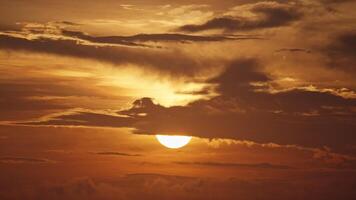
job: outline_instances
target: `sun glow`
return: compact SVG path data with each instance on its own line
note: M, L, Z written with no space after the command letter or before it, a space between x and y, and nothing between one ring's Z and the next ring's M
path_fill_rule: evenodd
M187 136L169 135L156 135L157 140L164 146L168 148L170 148L175 149L180 148L188 144L190 141L192 137L191 136Z
M136 97L139 96L143 96L154 97L161 105L165 106L184 105L190 102L200 99L209 98L216 95L214 92L207 94L197 94L193 92L200 91L210 85L210 84L203 83L189 82L185 80L171 80L163 78L158 77L154 74L148 73L139 69L135 69L133 65L127 65L127 68L119 69L107 69L102 71L100 86L106 86L110 87L117 88L118 95L124 92L128 96ZM99 73L96 70L95 73Z

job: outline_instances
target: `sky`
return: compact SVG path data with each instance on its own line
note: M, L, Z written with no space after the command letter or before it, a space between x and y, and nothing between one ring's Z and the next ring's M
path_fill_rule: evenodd
M120 1L112 0L92 1L0 0L0 199L8 200L27 199L31 200L52 199L80 200L145 199L239 199L243 200L262 199L304 199L323 200L356 198L356 41L356 0L281 0L269 1L247 0L184 0L176 1L158 0L146 1L142 0ZM157 140L156 135L192 136L191 141L185 146L175 149L167 148Z

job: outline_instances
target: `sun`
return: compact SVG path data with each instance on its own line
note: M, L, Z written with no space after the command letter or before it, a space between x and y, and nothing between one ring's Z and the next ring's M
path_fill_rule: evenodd
M164 146L168 148L170 148L175 149L180 148L188 144L190 141L192 137L191 136L187 136L171 135L156 135L157 140Z

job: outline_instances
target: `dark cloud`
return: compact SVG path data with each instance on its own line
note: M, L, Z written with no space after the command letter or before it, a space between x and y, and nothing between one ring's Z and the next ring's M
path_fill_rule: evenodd
M335 69L345 70L348 71L353 71L353 73L356 69L356 32L352 31L353 32L348 32L336 35L337 36L331 37L331 42L322 48L321 50L327 58L329 66Z
M72 26L78 26L82 25L82 24L74 22L68 21L58 21L60 22L56 22L63 25Z
M330 4L338 4L342 3L353 2L353 0L319 0L320 2L327 5Z
M278 165L267 163L258 163L254 164L240 163L230 163L212 162L185 162L177 161L176 164L185 165L198 165L202 166L221 167L226 167L243 168L262 169L293 169L292 167L284 165Z
M148 46L136 42L214 42L234 40L241 40L264 39L259 37L246 35L242 36L237 35L227 36L220 35L206 36L195 35L177 34L170 33L154 34L141 34L129 36L103 36L99 37L91 36L87 34L80 32L76 31L62 30L62 34L68 36L74 37L92 42L99 43L115 44L119 44L131 46Z
M227 31L242 31L259 29L264 28L270 28L284 26L288 25L293 22L299 20L303 15L301 11L299 11L297 7L291 6L287 4L282 4L274 2L263 2L254 4L250 9L251 12L259 16L258 19L252 18L227 16L219 17L214 18L202 24L197 25L193 24L189 25L184 25L177 30L188 32L196 32L214 29L219 29Z
M132 154L120 152L108 151L104 151L100 152L94 152L94 154L101 155L117 156L143 156L140 154Z
M356 47L355 49L356 41L356 32L348 32L350 33L346 33L338 35L332 43L330 44L329 49L330 53L333 54L349 56L355 56L356 54Z
M16 157L9 156L5 157L0 157L0 163L13 164L30 163L53 163L54 161L42 158L23 157Z
M178 50L147 49L145 48L134 48L107 46L100 46L80 44L75 40L57 40L46 38L30 40L6 35L0 35L0 49L19 51L26 51L38 53L52 54L89 59L105 62L107 62L118 65L125 64L135 64L150 69L154 69L160 72L164 72L179 75L193 75L203 68L213 64L213 61L209 60L204 61L204 62L196 60Z
M125 37L123 36L115 36L99 37L91 36L82 32L78 31L61 30L63 35L78 38L84 40L90 41L91 42L100 43L115 44L131 46L135 46L148 47L147 45L136 43L132 41L125 39Z
M218 84L217 90L224 99L231 99L232 98L237 101L241 108L248 109L248 108L268 111L282 111L288 113L292 113L296 114L310 111L314 109L321 111L322 106L341 107L350 107L355 106L356 101L353 99L348 99L338 96L327 91L311 91L300 88L293 88L285 91L281 91L273 93L267 92L257 92L267 90L271 87L270 82L272 78L260 71L261 66L255 59L248 59L246 60L238 60L231 63L223 73L209 81L211 83ZM327 110L323 110L323 112L327 112ZM255 85L252 83L258 83Z
M278 52L284 52L299 53L297 52L306 53L311 53L311 50L300 48L282 48L275 51Z
M136 132L145 134L149 133L154 134L160 133L173 134L185 133L201 137L214 138L230 138L253 141L261 143L296 144L304 146L329 146L342 148L346 144L353 143L353 131L355 127L354 115L346 116L332 116L325 114L327 116L311 116L294 113L282 112L282 113L265 110L261 110L252 106L250 108L239 105L239 100L229 99L225 99L220 97L206 102L197 102L186 107L172 107L168 108L160 107L155 108L146 106L141 109L131 109L128 114L132 116L151 110L155 110L155 112L147 112L147 116L141 119L140 122L135 123L135 127L139 130ZM293 102L287 103L284 104L293 106ZM307 95L314 96L313 92ZM269 101L274 99L266 99ZM247 99L242 100L247 102Z

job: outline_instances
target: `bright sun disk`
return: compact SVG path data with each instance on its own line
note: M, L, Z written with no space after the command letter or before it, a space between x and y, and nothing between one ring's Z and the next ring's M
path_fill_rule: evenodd
M190 141L192 137L191 136L187 136L171 135L156 135L157 140L164 146L168 148L170 148L175 149L180 148L188 144Z

